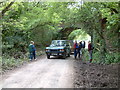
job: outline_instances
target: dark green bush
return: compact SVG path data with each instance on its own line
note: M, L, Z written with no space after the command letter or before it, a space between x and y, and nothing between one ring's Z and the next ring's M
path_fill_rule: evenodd
M120 63L120 57L119 53L107 53L106 56L105 63L109 64L114 63Z

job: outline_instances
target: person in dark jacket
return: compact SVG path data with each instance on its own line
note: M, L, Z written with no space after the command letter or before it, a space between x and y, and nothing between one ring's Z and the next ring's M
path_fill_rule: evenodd
M33 41L31 41L29 47L30 58L30 62L33 58L36 60L36 49Z
M90 60L89 58L90 64L92 61L92 52L93 50L91 42L89 40L88 44L88 48L89 56Z
M78 45L77 41L75 41L74 46L74 56L76 60L77 55Z
M80 59L81 58L81 54L82 42L79 42L78 49L78 58Z
M81 48L85 48L85 41L83 41L83 47Z

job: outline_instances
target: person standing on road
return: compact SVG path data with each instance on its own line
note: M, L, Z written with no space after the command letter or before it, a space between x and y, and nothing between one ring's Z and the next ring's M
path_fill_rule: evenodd
M82 48L81 51L83 55L85 52L85 41L81 41L82 45Z
M30 59L31 62L34 57L34 60L36 60L36 49L33 41L31 41L29 47Z
M75 41L74 46L74 56L76 60L78 49L78 45L77 41Z
M82 46L82 42L79 42L78 49L78 58L81 59L81 54L82 54L81 50Z
M91 64L92 60L92 55L93 47L90 41L88 43L88 47L89 57L89 61Z
M85 48L85 41L82 41L82 45L83 43L82 48Z

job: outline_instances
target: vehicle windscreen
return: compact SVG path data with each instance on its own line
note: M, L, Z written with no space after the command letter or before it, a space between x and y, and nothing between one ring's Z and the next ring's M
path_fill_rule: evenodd
M59 41L55 40L54 42L53 40L50 46L54 47L57 46L65 46L65 41Z

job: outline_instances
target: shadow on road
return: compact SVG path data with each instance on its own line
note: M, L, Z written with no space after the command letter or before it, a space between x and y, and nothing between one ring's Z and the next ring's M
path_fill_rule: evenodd
M57 59L63 60L74 60L70 58L73 56L67 57L65 58L67 59L65 59L61 56L51 56L49 60L59 60Z

